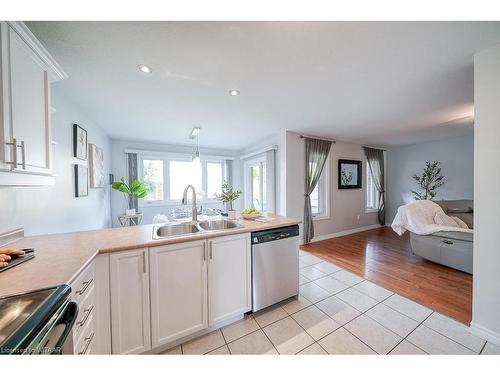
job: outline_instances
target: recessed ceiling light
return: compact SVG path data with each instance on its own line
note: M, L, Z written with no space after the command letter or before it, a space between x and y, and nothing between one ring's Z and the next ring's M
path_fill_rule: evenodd
M141 64L137 66L139 67L138 68L141 72L149 74L152 73L152 68L151 68L148 66Z
M235 89L233 89L229 91L230 95L233 96L238 96L240 93L241 92Z

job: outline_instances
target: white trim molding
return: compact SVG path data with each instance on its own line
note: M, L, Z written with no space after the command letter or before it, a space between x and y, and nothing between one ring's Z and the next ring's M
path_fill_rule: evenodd
M474 322L471 322L470 327L471 332L476 335L496 345L500 346L500 333L495 332L485 327Z
M337 232L321 235L319 235L314 237L311 242L316 242L328 239L333 238L344 236L352 234L369 230L379 228L382 226L379 224L374 224L372 225L371 225L355 228Z
M278 150L278 146L276 145L272 145L266 147L247 154L241 156L239 160L243 160L251 158L272 150Z
M185 151L181 152L167 151L145 150L141 149L133 149L127 148L123 149L124 153L133 153L146 156L153 157L174 157L172 158L181 157L190 158L192 157L192 153ZM207 153L203 152L201 156L202 159L211 160L234 160L234 157L230 156L226 156Z
M41 59L48 64L50 68L51 78L50 82L53 82L64 79L68 78L67 73L63 69L45 48L26 25L22 22L18 21L7 21L7 24L30 46Z

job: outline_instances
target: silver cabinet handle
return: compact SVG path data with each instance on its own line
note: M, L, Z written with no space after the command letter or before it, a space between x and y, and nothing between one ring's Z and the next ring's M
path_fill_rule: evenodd
M88 338L87 336L84 340L86 341L84 348L77 354L82 355L83 355L87 353L89 347L92 341L94 336L94 332L92 332Z
M21 165L23 170L27 169L26 168L26 159L25 146L25 142L23 141L21 141L21 145L19 146L17 146L21 148L21 161L22 159ZM17 155L17 150L16 153Z
M212 259L213 257L212 242L211 240L209 243L209 258Z
M11 165L12 165L12 169L17 168L18 164L17 153L18 144L17 143L17 139L13 137L12 142L6 142L6 144L12 146L12 161L8 162L5 163Z
M26 159L25 146L25 142L21 141L19 145L18 142L16 138L13 138L12 142L6 142L6 144L12 146L12 161L5 163L13 166L11 167L14 169L21 165L23 170L27 169L26 168ZM21 148L22 156L22 162L18 164L18 160L17 153L18 148Z
M205 263L206 259L206 244L207 243L203 242L203 260Z
M146 251L144 251L142 252L143 260L143 273L146 273Z
M85 325L94 308L94 305L91 305L90 308L84 310L84 311L86 314L83 319L79 322L76 323L81 327Z
M93 278L91 278L91 279L82 283L83 287L82 289L76 292L76 294L83 295L92 283L93 282Z

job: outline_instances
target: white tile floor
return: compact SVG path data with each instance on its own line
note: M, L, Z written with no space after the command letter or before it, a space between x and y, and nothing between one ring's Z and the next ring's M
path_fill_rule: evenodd
M300 294L298 299L290 299L263 311L253 314L238 322L168 350L165 354L438 354L500 354L500 348L472 334L467 326L379 286L335 265L300 250Z

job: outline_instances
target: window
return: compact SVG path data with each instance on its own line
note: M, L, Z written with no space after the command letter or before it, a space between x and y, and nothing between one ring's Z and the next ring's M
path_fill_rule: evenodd
M248 193L246 197L246 206L258 209L263 212L267 211L267 201L266 196L267 192L266 177L266 160L258 159L246 163L246 189Z
M375 186L371 172L369 167L367 167L367 171L366 176L367 174L366 203L366 211L370 212L371 211L378 211L379 204L379 200L380 198L379 193Z
M220 195L222 183L224 181L226 172L226 164L224 160L208 159L202 160L198 163L193 162L190 155L176 154L165 154L165 156L158 156L152 157L145 155L139 155L139 179L142 179L148 187L150 193L145 199L139 201L141 206L154 205L162 205L177 204L181 201L184 188L189 184L193 185L196 189L197 197L201 202L206 201L213 201L216 193Z
M255 208L263 212L272 213L276 213L276 154L277 146L270 146L264 149L241 157L244 161L243 168L243 178L244 182L243 187L244 208Z
M195 163L191 161L181 161L171 160L169 163L169 182L170 186L168 200L181 200L185 187L190 184L195 187L197 194L197 198L201 199L203 198L202 183L202 172L201 163Z
M310 196L311 202L311 206L313 219L320 220L318 219L329 218L329 206L328 202L329 192L329 170L330 165L329 163L329 158L325 164L325 165L320 178L316 186Z
M207 180L207 197L212 198L217 194L221 194L221 188L223 181L223 167L222 163L216 162L207 162L207 174L206 172Z
M163 196L164 192L163 187L164 180L163 179L163 160L156 160L142 159L143 175L143 181L146 185L150 193L144 198L147 201L156 201L163 200Z

